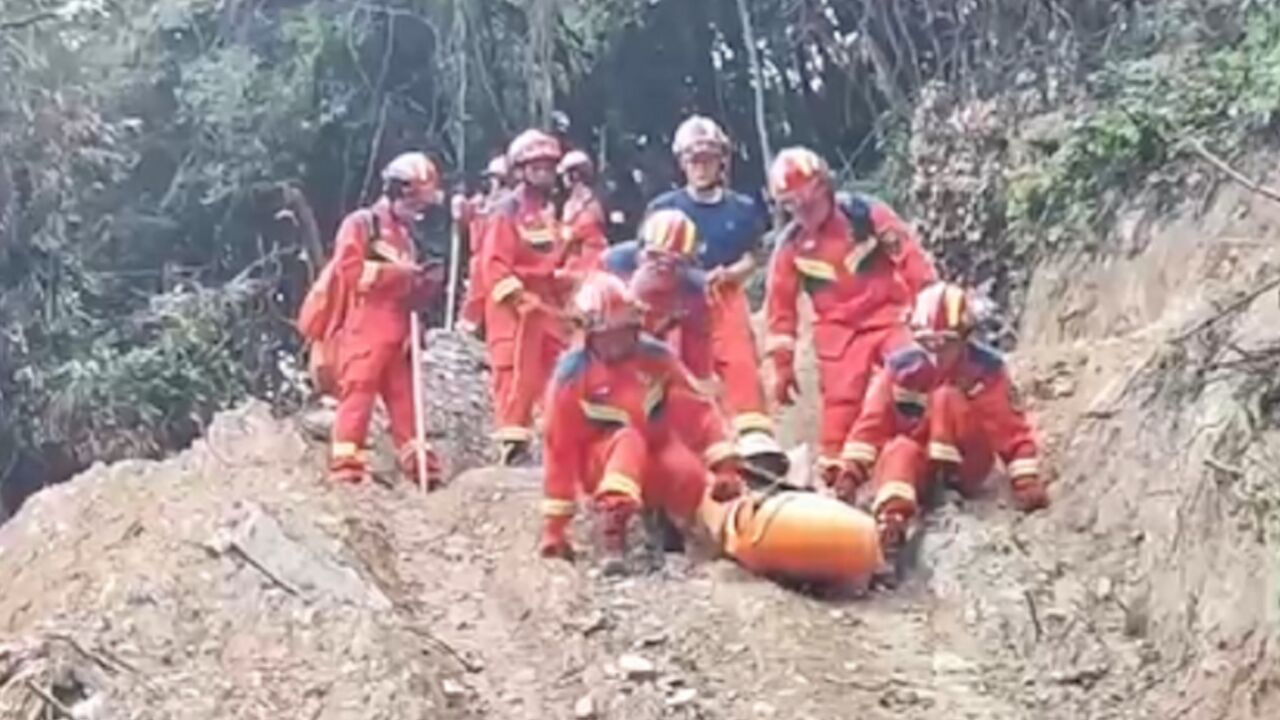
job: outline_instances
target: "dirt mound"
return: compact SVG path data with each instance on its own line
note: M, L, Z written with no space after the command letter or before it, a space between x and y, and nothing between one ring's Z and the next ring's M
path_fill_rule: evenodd
M353 519L342 494L317 485L322 475L311 450L292 429L256 405L221 417L192 449L164 463L130 462L95 467L75 480L38 493L0 533L0 571L7 580L0 601L0 629L10 638L0 646L0 716L35 717L28 708L56 703L92 718L356 718L467 717L467 703L445 691L463 669L430 636L420 618L377 584L351 549Z

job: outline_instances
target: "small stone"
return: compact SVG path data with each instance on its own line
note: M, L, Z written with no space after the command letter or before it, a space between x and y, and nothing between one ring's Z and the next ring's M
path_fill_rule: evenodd
M637 641L636 647L655 647L664 644L667 640L665 633L656 633L644 637Z
M596 710L594 702L591 696L587 695L579 699L574 706L574 716L576 720L591 720L596 718Z
M666 702L667 707L676 708L685 706L693 702L696 698L698 694L697 690L693 688L681 688L667 697Z
M636 682L642 682L656 679L657 671L655 664L642 656L631 654L624 654L619 658L618 667L629 680Z
M758 701L753 704L752 709L753 713L757 716L764 717L773 717L776 713L776 709L768 703L762 701Z
M465 697L466 693L464 686L453 680L449 679L445 679L442 684L443 693L449 706L454 707Z
M1113 588L1113 584L1110 578L1099 578L1096 589L1096 595L1099 600L1105 601L1111 599Z

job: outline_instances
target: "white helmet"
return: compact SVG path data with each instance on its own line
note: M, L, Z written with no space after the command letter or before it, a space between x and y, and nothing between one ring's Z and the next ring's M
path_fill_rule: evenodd
M708 151L727 155L730 149L730 142L728 136L714 120L704 116L694 115L682 122L676 130L672 147L674 155L681 157L687 154L702 151Z

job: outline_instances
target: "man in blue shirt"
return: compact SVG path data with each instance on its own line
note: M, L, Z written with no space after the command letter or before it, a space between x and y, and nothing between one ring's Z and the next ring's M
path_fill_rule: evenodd
M773 425L765 403L754 336L750 322L750 308L744 288L759 264L756 254L768 225L768 212L751 198L725 187L730 145L727 135L712 119L694 115L683 122L676 131L672 148L686 179L686 186L659 196L650 203L649 210L678 209L692 219L697 229L697 260L706 274L706 282L711 302L712 349L716 373L723 383L722 403L737 433L740 452L748 462L768 469L771 474L785 473L786 458L773 436Z

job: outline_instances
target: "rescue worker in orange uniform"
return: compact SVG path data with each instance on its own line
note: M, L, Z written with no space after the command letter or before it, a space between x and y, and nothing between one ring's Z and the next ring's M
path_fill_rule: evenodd
M335 243L335 265L344 298L343 320L337 336L339 402L333 428L330 469L334 480L357 483L368 477L365 450L368 427L376 398L380 395L387 409L401 469L407 477L416 479L418 450L415 440L415 403L410 356L410 313L432 299L442 289L443 273L439 264L424 266L417 262L411 235L412 223L431 205L441 202L438 169L423 153L411 152L395 157L383 170L383 196L370 207L353 212L342 221ZM428 484L440 483L440 465L433 450L422 447Z
M726 187L731 144L726 132L710 118L694 115L677 126L672 149L685 176L686 186L654 198L648 210L677 209L685 213L697 227L696 261L705 272L710 302L711 341L716 373L721 383L721 400L743 449L750 449L753 455L748 460L784 469L785 457L777 443L759 375L759 356L751 324L749 303L744 288L760 264L756 256L769 221L767 211L751 198Z
M554 368L556 359L567 343L569 330L564 321L563 310L572 286L572 277L564 271L567 249L552 199L561 152L559 141L544 132L529 129L511 141L507 161L519 184L495 204L485 223L481 252L481 274L488 293L485 318L486 338L493 377L493 398L500 463L514 464L523 460L534 437L533 414Z
M458 197L454 198L453 215L456 222L468 232L469 258L467 291L461 313L460 330L475 335L483 325L484 319L486 290L481 272L482 242L484 234L484 222L490 210L498 200L509 188L509 175L505 156L500 155L490 160L482 177L486 185L485 192L468 199Z
M544 465L544 526L540 549L543 556L571 558L574 552L567 534L580 493L590 498L599 516L600 541L606 571L615 572L622 568L630 519L642 508L661 509L680 530L691 530L705 494L720 502L737 497L742 491L733 447L727 438L727 427L712 403L694 389L683 366L665 345L642 334L640 313L621 278L596 272L586 279L574 299L575 318L581 324L581 341L561 358L548 393Z
M769 176L770 193L792 219L776 249L769 269L766 304L768 333L766 347L775 368L774 398L781 405L790 405L798 389L794 359L798 326L797 299L801 290L810 296L814 311L813 332L822 401L818 467L823 478L831 483L841 471L840 452L845 437L858 414L872 374L888 355L912 341L905 321L917 291L935 278L932 266L909 227L885 204L867 197L837 198L826 162L805 147L782 150L772 163Z
M567 247L566 251L567 257L564 265L567 272L582 275L599 268L600 258L608 246L605 213L591 185L595 168L586 153L580 150L572 150L564 155L558 166L557 171L568 193L563 206L561 221Z
M710 396L717 395L714 357L711 339L711 313L706 283L706 273L696 264L697 230L691 219L680 210L666 209L651 212L642 223L638 240L618 244L608 249L601 260L604 269L628 282L629 289L642 309L645 333L667 342L690 372L700 388Z
M863 412L851 430L843 450L844 468L834 489L842 499L851 500L861 484L872 482L872 507L887 548L900 543L906 524L918 513L918 496L934 482L955 488L967 497L977 494L1000 458L1009 476L1015 504L1026 513L1048 506L1048 497L1039 472L1038 447L1033 430L1021 406L1003 360L996 351L969 338L976 322L966 292L958 286L938 282L920 293L910 321L918 343L893 354L869 391Z

